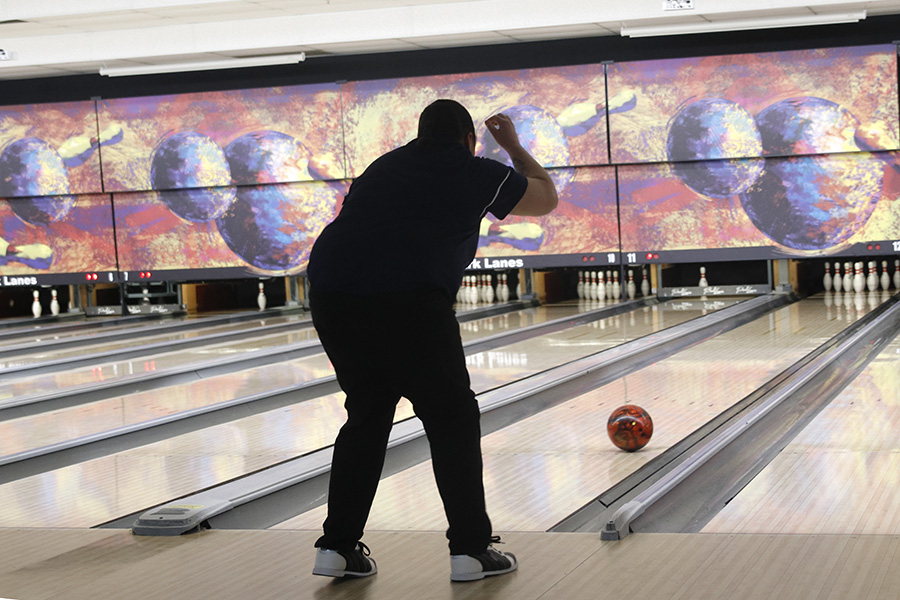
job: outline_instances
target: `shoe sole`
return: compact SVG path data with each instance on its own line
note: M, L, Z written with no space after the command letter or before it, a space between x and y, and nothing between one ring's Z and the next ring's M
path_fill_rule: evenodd
M473 573L451 574L450 579L457 582L465 582L481 580L488 577L505 574L515 571L518 565L515 565L503 570Z
M319 568L314 568L312 572L313 575L333 577L336 578L360 578L370 576L377 573L377 567L373 567L372 571L366 572L354 572L337 569Z

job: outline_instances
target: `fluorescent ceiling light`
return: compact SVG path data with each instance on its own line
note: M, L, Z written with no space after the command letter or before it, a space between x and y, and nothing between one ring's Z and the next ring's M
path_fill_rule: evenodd
M816 14L798 16L766 17L751 19L742 19L666 25L657 25L638 27L621 26L621 35L631 37L642 37L704 33L774 28L817 25L857 22L866 18L866 11L855 11L857 12Z
M302 52L297 54L262 56L214 61L177 63L154 65L145 65L121 67L103 68L99 71L100 75L112 77L121 76L139 75L182 72L263 66L299 63L305 61L306 55Z

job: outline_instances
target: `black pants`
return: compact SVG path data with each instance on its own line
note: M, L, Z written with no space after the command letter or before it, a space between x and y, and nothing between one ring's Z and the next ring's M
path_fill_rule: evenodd
M440 291L422 290L411 293L370 296L312 293L310 297L313 320L326 353L333 364L339 384L347 396L345 406L348 416L335 441L324 533L315 546L338 550L351 550L361 538L382 471L395 408L401 396L409 399L428 436L436 482L449 524L447 533L451 554L477 554L490 544L491 525L485 509L480 440L480 416L475 396L472 392L457 322L450 301Z

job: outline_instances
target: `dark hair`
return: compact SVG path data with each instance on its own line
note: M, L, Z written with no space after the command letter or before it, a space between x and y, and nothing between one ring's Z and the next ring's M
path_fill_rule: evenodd
M439 140L458 142L464 145L468 133L474 134L474 125L470 114L464 106L454 100L444 99L439 99L426 107L420 115L417 138L420 145L427 145Z

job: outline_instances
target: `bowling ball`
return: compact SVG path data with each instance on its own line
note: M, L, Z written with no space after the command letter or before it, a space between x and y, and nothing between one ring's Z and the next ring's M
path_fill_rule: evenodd
M758 158L763 153L760 135L753 117L742 107L735 102L722 98L705 98L690 103L680 108L670 122L667 140L667 154L675 172L688 187L708 197L723 198L734 196L746 190L756 179L763 170L763 160Z
M194 132L180 132L164 138L153 151L151 162L151 184L153 189L166 190L160 194L161 200L177 215L191 222L205 222L220 216L233 201L235 196L234 189L230 187L231 177L229 166L224 153L215 141L202 134Z
M514 123L521 145L544 167L560 167L569 165L569 151L568 142L562 128L553 116L543 109L528 105L521 105L499 111L507 115ZM512 162L505 151L497 143L482 123L477 136L481 141L476 150L476 155L494 159L512 167ZM558 192L562 192L572 179L575 172L571 169L547 169L553 179Z
M827 248L831 249L844 243L865 225L875 209L882 193L883 164L874 154L857 153L850 155L825 155L766 159L766 167L762 175L740 198L743 209L757 228L775 242L792 249L802 251L819 251Z
M259 131L243 135L231 142L225 149L225 154L230 165L233 182L238 185L248 185L312 180L308 170L310 153L301 143L289 135L273 131Z
M69 195L69 181L68 172L57 150L46 141L33 137L16 140L8 144L0 154L0 197L11 198L21 198L10 202L11 209L23 220L34 225L44 225L61 219L66 216L75 204L75 196Z
M757 115L756 120L762 142L763 153L768 156L810 154L834 152L855 152L860 150L854 138L860 122L854 115L834 102L816 97L798 97L780 101L767 107Z
M629 452L633 452L645 446L652 437L653 429L653 423L649 414L641 407L634 405L625 405L615 409L609 417L607 425L608 435L615 446Z
M300 184L279 184L237 187L235 202L216 220L220 234L229 248L246 262L262 270L282 272L298 268L306 262L313 242L335 214L339 192L329 184L322 182L308 182Z

